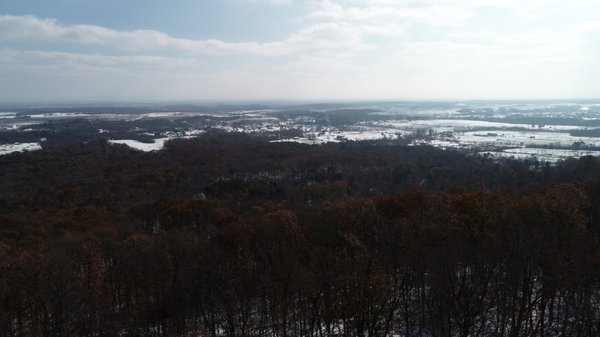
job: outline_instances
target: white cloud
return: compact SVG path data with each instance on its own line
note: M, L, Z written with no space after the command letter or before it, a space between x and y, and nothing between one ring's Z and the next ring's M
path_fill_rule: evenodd
M268 42L247 41L231 42L215 39L184 39L154 30L137 30L121 31L95 25L65 25L55 20L28 16L0 16L0 74L11 74L0 79L0 96L16 92L17 84L9 84L7 78L21 85L22 90L29 90L24 80L29 78L38 93L44 93L44 86L54 81L68 89L51 88L54 93L72 92L82 96L93 90L109 95L122 95L129 89L132 97L197 98L357 98L482 98L594 96L593 91L600 83L600 22L593 17L596 1L585 0L382 0L306 0L311 14L299 14L299 28L281 39ZM254 2L289 3L281 0L225 0ZM36 50L21 50L34 45Z
M330 0L323 0L318 7L319 9L310 14L310 17L315 18L362 23L367 22L372 23L382 26L403 23L409 24L420 23L431 25L454 25L467 19L473 15L471 12L460 6L442 6L438 5L424 6L419 7L406 5L404 1L371 1L359 3L352 3L351 7L343 3Z
M226 42L218 39L196 40L176 38L155 30L118 31L98 26L88 25L72 25L68 26L60 25L55 19L42 19L32 16L18 16L2 15L0 19L0 41L52 42L69 43L85 45L102 45L133 52L150 51L175 51L198 55L205 54L255 54L271 56L279 56L301 51L305 51L317 49L361 49L367 47L362 42L357 31L351 25L332 23L325 23L313 25L299 31L288 38L280 41L261 43L253 41L243 42Z
M79 66L92 67L101 69L105 69L109 67L122 69L139 70L139 68L154 69L170 69L194 66L198 64L197 60L193 58L154 56L141 55L131 56L117 56L97 54L91 54L75 53L52 51L19 51L11 49L0 49L0 66L5 66L10 63L12 66L44 68L53 67L68 67Z
M204 40L194 40L175 38L159 31L151 30L118 31L94 25L76 25L64 26L59 24L53 19L42 19L32 16L18 16L2 15L0 19L0 40L13 41L62 42L87 45L103 45L131 51L164 50L173 49L196 53L220 53L235 52L268 53L268 49L275 49L274 46L264 45L255 42L237 43L227 43L218 39Z

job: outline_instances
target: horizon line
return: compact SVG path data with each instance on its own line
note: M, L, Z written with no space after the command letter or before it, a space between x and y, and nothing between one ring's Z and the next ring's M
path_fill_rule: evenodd
M237 105L250 104L350 104L383 103L440 103L485 102L569 102L577 103L592 102L600 102L600 97L596 98L590 98L585 98L398 98L376 99L313 99L309 98L303 99L266 99L262 98L250 99L160 99L62 99L17 100L5 101L0 100L0 106L45 105L55 106L68 104L72 105L76 104L85 105L112 104L142 105L153 104L231 104Z

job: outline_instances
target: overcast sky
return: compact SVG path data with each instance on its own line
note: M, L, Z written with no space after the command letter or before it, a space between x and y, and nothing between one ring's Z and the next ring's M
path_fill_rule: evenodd
M576 0L205 0L0 0L0 101L81 100L300 100L431 99L523 99L600 98L600 1Z

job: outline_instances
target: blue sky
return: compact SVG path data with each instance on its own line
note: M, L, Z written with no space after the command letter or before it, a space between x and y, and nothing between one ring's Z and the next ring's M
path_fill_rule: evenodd
M5 14L22 15L35 15L41 18L56 18L64 25L83 24L97 25L119 30L154 29L178 37L193 39L203 39L216 38L229 40L276 39L284 37L300 26L300 22L296 18L306 7L297 3L289 3L285 6L274 5L278 2L260 1L184 0L57 0L50 1L29 0L0 2L0 11Z
M600 1L590 0L191 0L19 0L0 2L0 101L79 100L345 100L384 99L518 99L599 98L600 93Z

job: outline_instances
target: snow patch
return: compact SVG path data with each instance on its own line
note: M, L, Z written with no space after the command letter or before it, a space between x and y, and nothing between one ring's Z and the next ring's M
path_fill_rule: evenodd
M38 143L15 143L13 144L6 144L0 145L0 155L4 155L16 152L32 151L41 150L42 148L40 144Z
M71 113L61 112L57 112L55 113L47 113L35 115L30 115L31 118L70 118L85 117L89 117L93 116L93 115L81 113Z
M114 144L123 144L135 149L145 152L158 151L164 148L165 142L172 138L160 138L156 139L155 138L153 143L145 143L135 140L126 139L118 140L109 140L109 143Z

